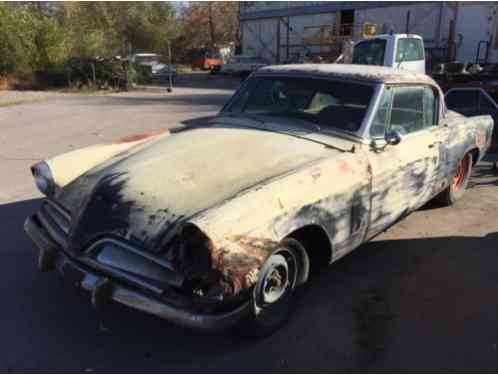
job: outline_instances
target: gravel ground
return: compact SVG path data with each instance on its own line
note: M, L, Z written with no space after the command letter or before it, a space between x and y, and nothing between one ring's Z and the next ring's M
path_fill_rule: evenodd
M56 92L36 91L28 91L6 90L2 90L0 93L0 106L7 106L38 101L56 97L62 95Z
M498 372L498 271L498 175L491 170L492 155L476 168L468 192L454 207L444 208L431 204L411 215L374 240L341 260L300 291L295 313L287 325L271 337L255 342L222 335L210 336L180 329L154 317L116 306L102 313L91 309L88 296L63 283L55 274L41 274L35 269L36 253L22 231L23 219L38 207L41 199L29 176L29 165L42 158L98 142L105 142L130 134L167 127L190 118L213 115L227 99L232 91L217 89L178 88L171 94L156 92L137 92L99 96L56 95L48 100L0 108L0 173L3 183L0 189L0 271L2 275L0 290L3 296L0 347L0 372L359 372L455 372Z

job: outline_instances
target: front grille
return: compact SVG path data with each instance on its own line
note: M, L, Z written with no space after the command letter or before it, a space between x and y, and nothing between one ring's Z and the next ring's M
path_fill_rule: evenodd
M67 240L71 227L71 216L61 207L57 204L46 199L42 204L41 208L38 213L38 218L50 235L58 244L64 248L67 248Z

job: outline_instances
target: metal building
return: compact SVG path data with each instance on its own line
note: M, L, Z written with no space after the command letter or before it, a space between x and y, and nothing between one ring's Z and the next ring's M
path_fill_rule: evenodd
M498 61L498 3L494 2L324 2L289 1L280 2L265 1L261 2L242 2L240 10L242 52L246 55L259 56L273 63L280 63L296 61L304 55L334 56L340 54L343 38L357 39L373 33L415 33L423 36L427 50L429 63L451 60L466 62L494 63Z

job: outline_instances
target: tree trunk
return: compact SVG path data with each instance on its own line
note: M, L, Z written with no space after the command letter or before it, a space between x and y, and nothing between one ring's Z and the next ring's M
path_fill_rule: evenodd
M208 2L208 18L210 33L211 42L211 46L214 47L216 44L215 33L213 17L212 10L212 3L210 2Z

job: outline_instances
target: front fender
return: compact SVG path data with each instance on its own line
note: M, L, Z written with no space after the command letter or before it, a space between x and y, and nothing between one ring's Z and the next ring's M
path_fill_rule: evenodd
M65 186L94 167L111 159L135 147L158 137L167 131L160 131L158 132L148 133L122 138L115 142L107 144L98 144L75 150L62 154L56 156L45 160L51 170L56 185L60 188Z
M193 218L192 222L212 240L212 264L230 280L236 291L253 286L256 281L259 269L278 246L281 240L297 229L311 225L317 225L323 228L328 235L333 249L335 244L343 244L356 235L360 238L366 229L367 221L361 221L362 227L355 227L356 216L367 217L369 208L368 190L369 178L367 162L363 154L344 153L337 157L322 159L274 180L262 183L227 201ZM363 211L355 213L357 201L363 204ZM364 199L357 200L359 190Z

